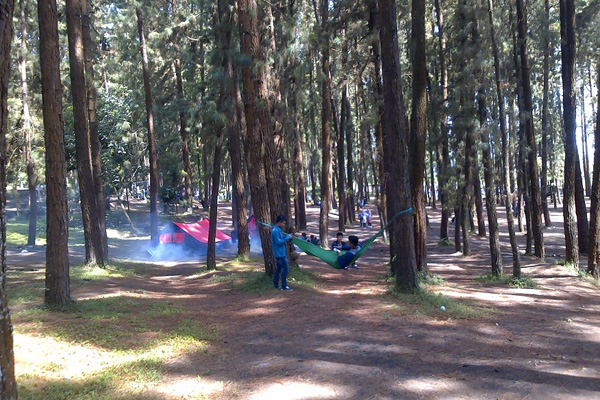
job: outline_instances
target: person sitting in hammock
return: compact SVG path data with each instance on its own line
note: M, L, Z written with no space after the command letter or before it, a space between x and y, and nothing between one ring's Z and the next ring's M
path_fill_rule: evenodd
M358 245L359 241L358 236L349 236L348 241L349 239L349 250L345 253L337 257L337 262L344 270L348 270L348 266L357 253L362 247ZM356 263L352 263L351 268L359 269Z
M337 232L336 236L336 240L331 244L331 249L339 253L342 250L350 250L350 248L343 240L343 233L341 232Z

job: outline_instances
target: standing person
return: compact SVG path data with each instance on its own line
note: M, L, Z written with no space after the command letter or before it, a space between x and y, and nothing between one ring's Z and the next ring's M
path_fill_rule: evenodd
M273 279L274 288L289 291L293 290L287 285L287 278L289 271L289 266L286 253L285 242L292 239L293 235L292 234L284 235L282 229L287 221L286 215L279 215L276 220L276 223L271 234L271 238L274 256L276 260L276 267ZM279 280L281 274L281 288L279 285Z
M346 270L348 269L348 266L356 254L361 248L358 244L358 236L349 236L348 241L349 239L349 250L345 253L341 255L337 258L338 263ZM353 263L352 268L358 269L357 263Z
M370 210L371 209L367 209L366 214L366 220L368 228L372 228L372 214Z

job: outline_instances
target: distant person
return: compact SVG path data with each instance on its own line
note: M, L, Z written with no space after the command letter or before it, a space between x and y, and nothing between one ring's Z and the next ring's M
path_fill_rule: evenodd
M311 234L310 237L310 243L317 245L320 245L320 240L315 235Z
M276 220L276 223L271 234L271 238L274 256L276 260L276 267L273 279L274 288L289 291L293 290L287 285L287 278L289 271L289 266L286 253L285 242L292 239L293 235L291 234L285 235L282 230L285 225L287 218L283 215L279 215ZM279 281L281 275L281 286L279 286Z
M344 270L348 270L348 266L356 254L361 248L358 244L358 237L353 235L348 237L349 243L349 250L345 253L338 256L337 260L339 264ZM358 269L357 263L352 263L351 267L357 269Z
M300 237L301 240L307 242L309 241L309 239L306 233L304 232L303 232Z
M342 232L338 232L336 235L336 239L331 245L331 249L338 252L338 253L343 250L350 250L350 248L343 240L343 236L344 236Z
M368 210L367 208L366 213L366 222L368 227L371 228L372 228L372 214L369 208Z
M363 208L359 214L360 229L361 228L366 228L367 226L367 214L365 210Z

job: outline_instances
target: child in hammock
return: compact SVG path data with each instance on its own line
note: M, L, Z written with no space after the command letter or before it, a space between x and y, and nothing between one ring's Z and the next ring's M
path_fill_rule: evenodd
M344 254L338 256L337 260L340 266L342 266L346 270L348 270L348 266L356 254L361 248L358 244L358 236L348 236L349 246L349 250ZM352 263L351 267L357 269L358 269L357 263Z

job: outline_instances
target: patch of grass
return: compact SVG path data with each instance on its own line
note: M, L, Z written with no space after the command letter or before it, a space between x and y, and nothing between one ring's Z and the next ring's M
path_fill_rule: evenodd
M44 295L44 287L45 274L43 270L26 271L14 270L9 270L6 288L9 306L13 307L42 300Z
M423 315L431 317L444 317L456 319L465 319L484 318L495 312L495 309L470 301L458 300L436 293L432 293L424 289L421 289L413 293L405 293L397 291L394 287L388 287L388 296L401 302L400 310L404 312L409 312L412 310L417 318Z
M180 313L186 312L184 308L167 301L155 301L150 304L148 310L144 311L144 315L150 318L162 317L164 316L182 314Z
M530 288L538 288L539 286L533 279L532 277L527 275L523 275L519 278L512 276L499 276L490 274L474 277L475 281L482 283L496 283L505 284L512 287L521 289Z
M453 246L449 238L445 237L446 238L441 238L438 242L438 246L443 247Z
M259 271L253 271L244 274L241 282L235 286L235 289L252 293L257 293L261 294L265 292L273 290L273 283L272 279L263 272Z
M588 273L586 268L581 268L581 265L577 266L572 262L567 262L563 259L562 259L558 261L557 260L557 264L564 266L568 269L575 272L577 275L577 279L581 281L585 281L597 287L600 287L600 279L595 279L592 275Z
M430 286L437 286L442 285L446 283L446 280L439 275L435 274L425 274L421 272L418 273L419 282L422 284Z
M273 291L273 282L272 278L267 276L263 271L252 271L239 276L241 277L241 282L235 286L235 289L255 293L261 293ZM287 279L289 286L301 286L309 288L315 288L319 286L314 279L320 275L318 274L298 267L290 266L290 271Z
M222 274L224 275L215 274L211 276L210 281L214 283L221 284L227 284L232 290L239 279L239 274L234 273L230 273L228 274Z
M165 339L174 335L188 335L197 340L206 340L212 336L198 331L200 325L194 328L187 328L190 323L177 321L170 330L164 331L156 329L154 321L158 319L164 320L170 317L176 319L187 311L182 307L166 301L155 301L133 297L119 296L115 297L99 298L74 302L64 307L50 307L44 306L15 315L21 333L33 333L43 328L44 334L69 343L98 346L106 349L117 350L127 350L142 348L157 339ZM60 313L61 323L56 323L56 313Z

